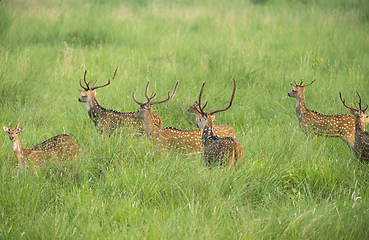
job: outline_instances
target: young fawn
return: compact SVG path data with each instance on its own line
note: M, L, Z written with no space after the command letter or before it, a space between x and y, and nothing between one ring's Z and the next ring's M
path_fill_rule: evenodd
M76 145L61 145L57 146L44 150L39 150L27 149L23 148L20 142L18 135L25 130L23 126L19 127L19 122L15 129L13 130L9 122L9 127L4 126L3 129L5 132L9 134L9 137L12 142L15 155L19 162L20 167L28 166L30 162L34 166L41 165L45 162L53 158L57 160L68 160L79 155L83 150Z
M152 110L152 106L159 103L163 103L169 101L174 95L176 91L179 81L175 85L171 95L169 90L167 99L155 101L151 101L156 95L156 93L152 93L150 98L147 93L148 87L150 82L148 80L145 90L146 102L139 102L135 97L133 91L133 99L140 107L137 112L135 112L133 116L138 119L142 120L145 131L147 135L154 143L156 147L160 150L176 149L188 154L197 153L201 153L202 149L201 142L201 134L199 130L191 130L187 131L169 127L163 127L157 124L154 120Z
M228 125L224 124L220 125L215 125L214 123L213 128L215 135L222 137L231 137L235 139L235 132L233 128ZM188 110L189 113L194 113L196 118L196 123L198 123L201 116L201 115L199 112L200 107L199 106L197 101L195 101L195 102ZM212 119L213 123L215 119L215 115L211 115Z
M340 94L340 98L344 106L350 109L351 114L354 115L355 119L355 137L354 150L357 156L359 157L363 160L369 160L369 133L365 131L365 125L369 123L369 117L366 113L368 106L364 109L362 109L361 102L361 98L359 94L360 93L357 93L359 97L358 107L355 102L355 108L347 106L342 98L341 93Z
M307 134L313 133L324 136L329 137L339 137L345 142L353 148L355 141L355 118L351 116L345 114L335 115L324 115L319 113L315 111L309 110L305 105L305 96L304 98L305 87L310 85L316 80L313 80L309 85L304 85L302 80L300 84L291 85L293 90L287 94L290 97L296 98L296 113L299 123L299 125L303 132Z
M86 77L87 71L85 71L84 80L86 87L82 86L80 79L80 85L84 90L79 90L82 96L79 98L79 102L85 103L86 105L89 116L95 125L95 126L100 133L106 132L109 135L116 129L120 127L130 129L137 129L141 135L144 131L144 129L141 121L133 118L133 112L120 112L110 109L106 109L99 105L96 96L96 89L104 87L110 85L113 81L115 77L118 68L117 68L112 79L106 84L94 87L95 86L90 87L90 82L86 82ZM159 125L161 125L161 119L159 115L153 114L154 121Z
M226 137L222 138L214 134L213 129L213 115L219 112L225 111L231 107L234 97L236 89L236 83L234 79L234 87L232 96L228 107L213 111L212 109L209 114L204 111L204 109L207 105L207 101L203 107L201 104L201 99L203 90L205 83L203 83L199 96L199 106L198 113L201 114L197 124L201 131L201 136L203 148L203 156L205 161L208 165L216 163L223 165L236 166L234 167L238 168L240 163L240 159L243 154L243 147L240 142L231 137Z

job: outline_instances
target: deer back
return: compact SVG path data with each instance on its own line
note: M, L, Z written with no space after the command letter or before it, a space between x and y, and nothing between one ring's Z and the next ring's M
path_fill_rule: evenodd
M44 150L38 150L26 149L26 153L23 157L23 164L27 164L27 166L30 162L33 166L39 166L44 164L44 163L49 161L55 159L55 161L68 161L79 156L82 152L82 150L79 146L75 145L61 145L54 147Z
M32 150L44 150L58 146L63 145L77 145L76 139L68 135L64 134L60 134L60 135L55 136L43 142L32 147Z

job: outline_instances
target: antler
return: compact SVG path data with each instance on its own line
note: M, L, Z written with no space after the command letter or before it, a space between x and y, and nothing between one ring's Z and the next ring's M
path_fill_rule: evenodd
M341 92L339 92L341 101L342 101L343 105L347 108L351 110L358 111L361 109L351 107L346 105L345 100L342 99ZM361 97L360 99L360 106L361 104ZM355 105L357 108L356 104ZM359 96L360 98L360 95Z
M91 81L87 83L86 79L87 69L85 72L84 77L84 81L87 87L87 88L82 86L81 82L81 78L80 81L80 85L85 91L89 90L93 90L104 87L112 83L112 82L115 78L118 67L117 67L114 74L113 78L110 81L109 79L107 84L106 82L106 84L94 87L94 85L95 85L97 81L96 81L91 88L89 85L91 82Z
M299 84L298 85L295 81L295 86L298 87L296 86L303 87L310 86L312 83L316 81L316 79L313 80L310 84L304 85L302 84L304 83L301 78L301 83Z
M149 103L150 103L150 102L156 95L156 93L152 92L151 96L149 97L147 93L148 88L150 81L148 81L145 88L145 95L147 99L147 101L142 103L143 102L140 102L135 98L134 93L136 92L133 92L132 96L134 101L141 106L143 106Z
M201 101L202 94L204 86L206 82L204 82L201 88L199 96L199 100L198 105L200 110L199 112L200 114L204 114L204 111L203 110L207 104L207 101L204 106L202 106Z
M113 78L110 80L107 81L109 82L103 85L97 86L96 87L92 86L91 90L93 90L104 87L112 83L113 80L115 79L116 73L118 69L118 67L117 67L114 74Z
M149 97L147 93L148 88L150 81L148 81L145 88L145 95L147 99L147 101L145 102L140 102L135 98L134 93L136 92L133 92L132 96L134 101L141 106L143 106L149 103L151 104L149 105L153 105L158 103L162 103L170 100L175 95L179 82L180 81L177 81L174 87L172 94L171 95L169 90L168 93L168 98L163 100L160 100L152 102L151 101L156 95L156 93L152 92L151 96Z
M228 107L221 109L213 111L211 110L209 114L212 115L219 112L224 111L230 108L232 104L234 97L236 89L236 83L235 79L233 79L234 83L234 87L231 99Z
M357 91L357 93L359 97L359 102L357 102L359 106L359 109L363 111L364 113L367 109L368 107L368 103L367 106L365 109L362 109L361 104L361 97L359 93ZM355 105L357 108L356 102Z
M87 70L85 70L84 79L85 85L86 83L87 88L86 89L83 85L82 87L81 80L81 78L79 82L79 83L82 88L86 91L90 89L89 86L89 84L91 81L88 83L87 84L86 78Z
M177 81L174 87L172 94L171 95L169 90L168 93L168 97L167 99L155 101L150 103L150 105L152 105L165 102L169 101L175 94L179 83L179 81ZM155 93L154 97L156 95Z

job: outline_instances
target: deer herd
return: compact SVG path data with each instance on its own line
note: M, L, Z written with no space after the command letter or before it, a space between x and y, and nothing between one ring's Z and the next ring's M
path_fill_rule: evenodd
M243 145L236 139L234 129L228 125L214 125L215 114L228 110L232 105L236 90L236 82L233 78L233 92L228 106L218 110L212 110L208 113L204 111L207 104L202 105L202 95L205 83L201 87L198 100L188 109L188 113L194 113L196 117L196 123L199 130L182 130L172 127L164 127L161 117L153 112L153 105L167 102L175 96L179 82L175 83L173 91L169 91L166 99L153 101L157 94L153 92L149 96L148 91L150 81L147 82L144 94L147 101L141 102L136 99L134 91L131 98L140 106L136 112L121 112L101 107L96 98L96 89L110 85L115 78L118 67L114 73L113 78L105 84L98 86L91 85L86 79L87 70L84 74L84 87L80 79L79 84L83 90L79 90L81 94L78 102L85 103L89 116L99 133L111 136L116 129L121 129L125 132L134 134L145 135L152 141L156 149L161 153L172 149L182 154L202 154L207 167L215 164L238 168L243 154ZM301 130L308 135L313 134L329 137L339 137L352 148L357 156L364 160L369 160L369 133L365 131L365 125L369 123L369 118L366 112L368 105L364 108L362 107L361 98L358 92L359 101L354 104L356 108L348 106L342 98L343 94L339 93L343 105L348 108L353 116L344 114L336 115L324 115L308 109L305 105L305 87L310 86L315 80L306 86L302 81L298 84L291 84L293 90L287 95L296 99L296 113ZM3 130L8 133L13 145L14 153L18 161L20 168L31 165L38 166L53 159L57 161L68 161L75 158L81 154L82 150L77 144L74 138L65 134L55 136L29 149L25 149L20 143L18 134L24 131L24 127L17 125L14 130L9 123L9 127L4 126Z

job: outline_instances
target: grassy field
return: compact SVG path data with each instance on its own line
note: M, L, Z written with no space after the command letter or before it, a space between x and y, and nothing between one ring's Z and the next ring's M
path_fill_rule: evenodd
M51 163L40 169L30 169L17 173L13 169L16 160L7 134L3 133L0 145L0 239L283 239L369 239L369 165L359 161L342 140L304 135L299 128L295 112L296 100L286 97L293 82L318 80L305 91L306 107L325 114L349 113L338 98L341 91L349 105L358 100L355 92L360 93L365 104L369 102L369 6L366 0L286 0L176 1L166 0L88 1L2 0L0 4L0 119L2 126L20 123L26 128L20 136L22 145L29 148L57 134L65 133L75 137L84 152L71 166L61 169ZM237 91L233 106L227 111L217 114L216 124L231 124L244 148L240 170L206 167L201 156L189 157L172 152L164 155L158 154L148 139L122 133L110 138L101 138L89 118L84 104L79 103L79 81L87 69L87 79L103 84L112 76L117 66L118 70L115 80L110 86L97 90L99 103L104 107L121 111L135 111L139 107L131 98L133 90L143 102L145 83L150 80L150 91L156 91L158 99L163 99L176 81L180 81L176 96L167 103L156 105L153 110L162 117L164 125L185 129L196 129L195 118L186 111L197 100L201 84L206 81L203 98L211 110L227 106L232 90L232 78L237 80Z

